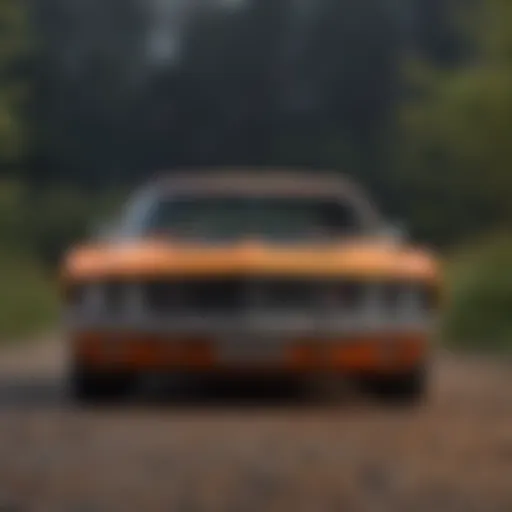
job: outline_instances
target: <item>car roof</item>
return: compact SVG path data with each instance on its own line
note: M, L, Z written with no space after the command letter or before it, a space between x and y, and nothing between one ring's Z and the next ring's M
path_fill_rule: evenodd
M338 172L330 171L310 171L283 169L236 169L189 170L159 173L144 189L148 192L161 193L167 191L172 194L212 196L228 193L236 195L249 196L253 195L299 197L315 197L342 201L347 200L357 208L360 214L368 223L375 224L380 222L378 212L366 195L350 178Z

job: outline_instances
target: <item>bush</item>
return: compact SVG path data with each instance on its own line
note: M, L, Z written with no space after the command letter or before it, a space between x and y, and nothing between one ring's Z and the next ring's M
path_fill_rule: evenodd
M29 255L49 268L54 269L59 262L61 256L70 245L85 238L93 226L109 218L120 206L125 194L121 191L104 191L95 194L75 188L62 186L39 190L32 190L15 181L0 181L0 245L6 253L13 250L19 253Z
M49 268L54 268L60 261L62 255L72 244L84 240L98 224L110 216L112 212L117 210L120 201L117 195L108 191L100 194L93 194L70 188L58 187L42 192L33 193L28 209L26 228L26 234L30 247L30 251Z
M56 276L60 257L67 248L85 236L91 224L108 216L119 205L121 193L106 191L99 194L92 194L68 187L56 187L44 190L31 190L18 181L0 181L0 342L32 334L53 325L57 321L58 299Z
M0 256L0 342L11 341L22 337L40 332L45 329L53 326L56 322L58 314L58 298L57 283L51 276L46 274L41 265L29 257L12 252L8 253L2 252Z
M484 350L489 349L512 350L512 236L496 236L481 241L461 250L452 258L447 266L447 301L443 325L446 339L456 346L461 346Z
M0 242L2 248L20 247L23 243L23 237L24 225L26 222L24 206L26 199L26 188L18 182L9 180L4 180L0 182Z

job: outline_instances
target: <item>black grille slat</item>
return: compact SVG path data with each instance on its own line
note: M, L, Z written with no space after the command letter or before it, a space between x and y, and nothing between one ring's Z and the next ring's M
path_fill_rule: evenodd
M277 280L263 280L254 284L256 299L253 304L255 308L268 310L285 311L293 310L298 311L313 311L321 306L322 302L322 287L321 283L309 280Z
M278 310L283 309L311 309L321 304L321 285L312 281L272 280L233 279L163 281L148 283L144 286L146 300L150 310L164 314L232 314L241 313L248 309Z
M103 284L104 301L107 311L111 314L117 314L122 312L123 305L123 301L125 294L126 285L121 281L111 281Z
M290 311L312 313L326 311L333 307L347 313L360 311L365 305L368 287L377 286L379 290L379 301L385 313L392 315L398 314L404 294L409 286L407 283L394 282L380 283L367 283L355 280L336 280L273 278L244 279L240 278L220 278L218 279L182 279L174 281L158 281L146 283L143 287L147 304L150 310L162 314L183 315L188 314L211 315L231 315L244 313L248 310L259 311L285 312ZM431 290L426 287L420 288L422 305L431 310L433 300Z
M383 310L386 314L394 316L398 314L400 309L400 301L403 300L403 294L407 292L407 285L402 283L393 282L389 282L382 285L382 304Z
M335 284L339 300L338 303L341 309L346 312L353 312L361 309L363 306L365 298L365 286L363 283L355 281L345 281L340 283Z
M196 281L191 279L191 281L159 282L145 284L145 296L150 309L159 313L176 314L210 314L233 313L240 308L244 298L243 283L229 280Z
M244 296L243 283L235 281L225 280L220 281L185 283L181 284L181 303L184 310L193 312L197 311L201 313L227 313L234 312L242 306Z

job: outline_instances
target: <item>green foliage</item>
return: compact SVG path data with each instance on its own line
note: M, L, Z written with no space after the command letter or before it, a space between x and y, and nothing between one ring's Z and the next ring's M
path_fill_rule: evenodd
M56 280L49 275L45 271L34 259L15 252L2 250L0 254L0 281L2 285L0 289L0 343L13 341L24 336L35 334L43 330L54 326L58 317L58 297Z
M31 248L31 252L38 255L44 263L54 266L58 261L63 249L85 236L87 229L87 223L91 213L91 206L84 195L72 190L60 188L50 190L43 194L34 194L26 208L26 216L28 221L26 227L26 235Z
M415 220L417 233L434 240L448 244L454 238L485 231L497 226L512 226L512 203L509 198L512 187L512 173L509 166L512 161L512 44L510 29L512 22L512 9L509 0L489 0L478 4L482 9L473 12L478 15L479 24L468 24L476 47L475 54L467 65L447 70L440 70L427 66L416 66L408 72L415 94L404 104L400 118L404 136L399 148L402 172L399 179L403 181L403 194L407 199L408 216Z
M0 181L0 238L2 247L22 247L22 235L24 219L25 188L18 182L10 180Z
M92 222L103 220L118 208L122 194L109 192L93 195L70 188L59 187L35 192L14 181L2 181L0 187L0 342L34 333L55 324L58 314L57 270L60 257L67 248L85 236Z
M0 238L3 248L30 255L50 269L55 269L63 252L71 245L85 238L97 224L103 222L116 212L121 204L125 194L120 191L106 191L94 194L85 192L75 188L61 186L35 191L14 181L2 181L0 185Z
M26 99L26 85L20 78L19 65L28 54L29 40L26 29L25 13L19 1L15 0L0 0L0 164L15 161L20 155L23 131L20 113L23 104Z
M96 188L141 180L154 170L211 165L333 167L352 174L377 189L383 168L380 139L386 135L403 82L397 66L410 43L416 43L430 56L450 47L445 3L420 0L385 2L378 0L306 0L298 3L288 0L268 0L229 2L214 0L176 10L175 2L148 2L144 0L54 0L50 2L30 0L38 40L34 88L35 157L26 173L36 182L67 182ZM412 16L417 9L425 16Z
M475 348L481 350L492 350L497 349L512 350L512 237L508 235L485 239L459 250L451 259L447 268L447 301L444 322L445 338L455 346Z

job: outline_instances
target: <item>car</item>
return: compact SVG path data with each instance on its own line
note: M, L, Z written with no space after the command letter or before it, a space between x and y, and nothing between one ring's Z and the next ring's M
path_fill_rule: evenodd
M161 372L177 375L250 375L258 382L273 374L301 378L339 377L356 381L383 395L419 401L426 393L441 283L438 263L432 252L408 242L386 224L366 195L351 180L336 173L256 169L246 170L176 172L162 175L134 193L115 222L101 235L70 249L63 260L62 273L70 389L78 401L122 396L140 375Z

